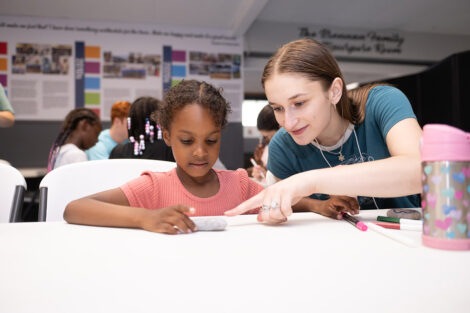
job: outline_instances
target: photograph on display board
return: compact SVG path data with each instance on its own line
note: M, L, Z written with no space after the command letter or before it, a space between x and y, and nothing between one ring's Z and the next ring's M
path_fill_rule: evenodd
M227 54L219 53L218 56L218 63L226 63L230 64L232 61L232 56L231 54Z
M219 53L218 55L217 62L210 65L209 69L210 71L210 78L215 79L231 79L232 65L232 55L230 54Z
M241 64L241 55L237 54L235 55L224 53L217 54L193 51L190 51L189 56L190 61L189 68L190 75L195 75L208 76L212 79L222 79L241 78L240 68Z
M206 63L208 64L217 62L217 58L216 54L212 53L198 52L194 51L190 51L190 62L201 62Z
M199 63L190 63L189 67L190 75L205 75L205 76L209 75L209 64Z
M190 75L194 75L207 76L210 74L209 66L217 61L217 56L216 54L201 52L194 51L190 51L189 56L190 63L189 66L189 71Z
M16 46L16 53L12 57L12 74L54 74L67 75L69 72L70 62L70 58L72 54L72 46L66 45L34 44L24 43L18 43Z
M231 64L214 63L216 64L212 64L209 68L210 72L210 78L213 79L230 79L231 77L231 69L232 71Z
M110 51L105 51L103 54L103 78L130 78L143 79L147 77L156 77L160 76L161 55L155 54L147 54L132 52L126 55L117 55Z

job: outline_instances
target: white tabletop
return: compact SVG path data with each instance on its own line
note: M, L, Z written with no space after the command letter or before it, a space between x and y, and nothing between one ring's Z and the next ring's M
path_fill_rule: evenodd
M140 230L81 226L62 223L25 223L0 225L0 312L259 312L469 312L470 251L461 252L430 249L420 245L420 232L396 231L416 241L419 247L411 248L371 231L362 232L346 222L328 219L314 214L304 213L293 216L284 226L268 226L257 223L254 215L228 219L229 225L223 232L203 232L175 236L156 234ZM358 218L362 220L373 220L379 211L363 211Z

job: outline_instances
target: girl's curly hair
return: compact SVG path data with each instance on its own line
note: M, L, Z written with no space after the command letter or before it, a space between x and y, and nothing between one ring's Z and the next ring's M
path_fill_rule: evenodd
M214 120L216 126L223 128L227 123L227 116L231 111L230 105L221 94L221 89L218 89L208 83L195 80L183 80L177 85L171 88L167 93L158 109L152 114L152 118L165 130L170 130L170 126L176 113L186 106L186 105L196 103L203 107L208 109Z

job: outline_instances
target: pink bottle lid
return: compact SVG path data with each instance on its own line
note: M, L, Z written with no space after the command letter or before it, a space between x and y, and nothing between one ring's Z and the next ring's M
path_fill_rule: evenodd
M460 129L448 125L440 124L426 124L423 129L423 133L421 145L421 157L422 161L470 161L470 133L467 133Z

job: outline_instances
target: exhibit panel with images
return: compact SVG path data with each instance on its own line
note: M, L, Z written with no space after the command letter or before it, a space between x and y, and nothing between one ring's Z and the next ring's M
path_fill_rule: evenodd
M141 96L163 97L165 91L183 79L197 79L206 81L222 88L224 96L231 102L233 112L228 119L232 122L241 122L241 105L243 98L243 85L242 64L243 46L241 38L218 31L161 27L157 25L139 24L124 24L71 20L17 17L5 16L0 20L0 80L6 91L14 109L18 120L61 120L66 113L76 107L86 107L96 111L104 121L110 120L109 114L112 103L116 101L132 101Z

